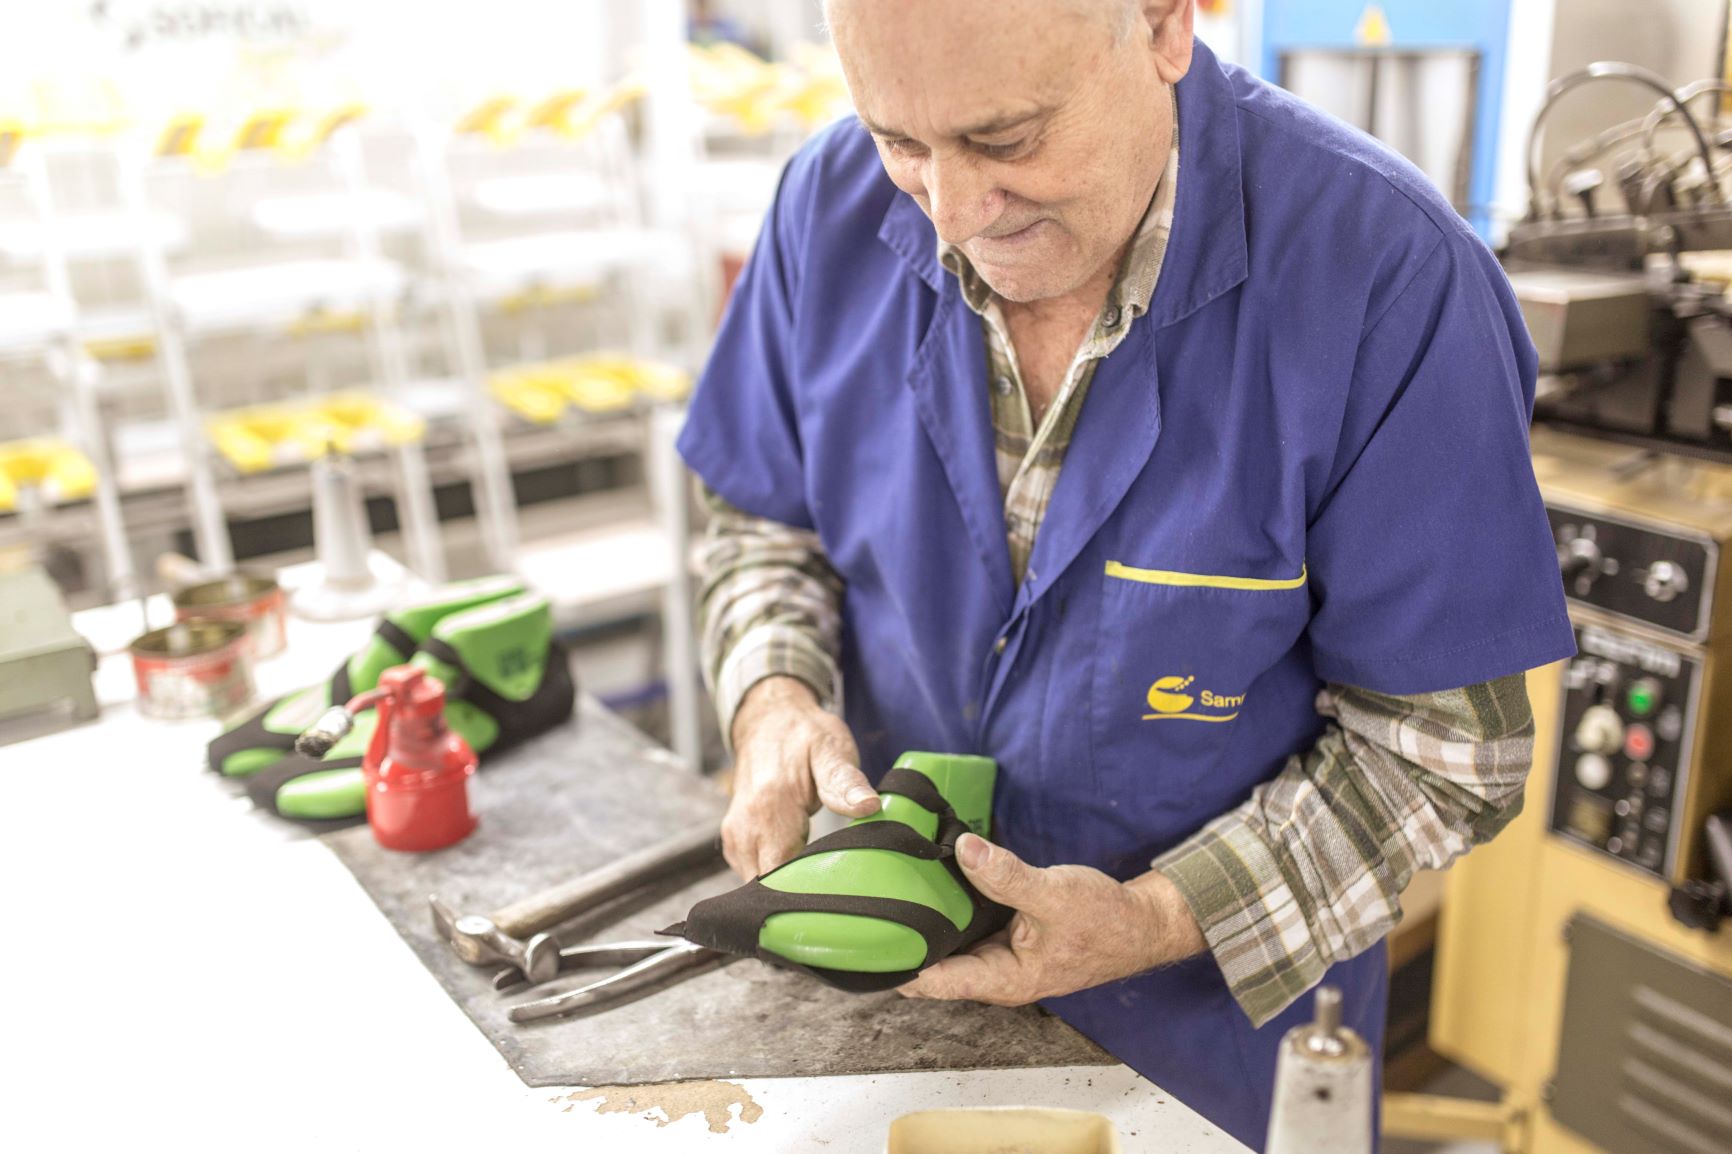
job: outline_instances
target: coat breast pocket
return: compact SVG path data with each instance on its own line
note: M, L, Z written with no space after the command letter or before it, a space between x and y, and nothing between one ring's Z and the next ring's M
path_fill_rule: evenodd
M1310 612L1305 566L1290 574L1235 574L1147 568L1109 561L1103 579L1092 701L1092 760L1098 788L1110 794L1132 793L1150 804L1174 804L1189 796L1235 747L1241 728L1258 726L1257 679L1288 654L1303 633Z

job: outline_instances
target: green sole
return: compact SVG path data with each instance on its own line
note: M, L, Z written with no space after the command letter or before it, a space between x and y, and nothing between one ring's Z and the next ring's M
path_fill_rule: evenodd
M282 816L306 820L331 820L359 816L365 812L366 789L362 770L351 767L317 771L294 778L279 788L276 797L277 809Z

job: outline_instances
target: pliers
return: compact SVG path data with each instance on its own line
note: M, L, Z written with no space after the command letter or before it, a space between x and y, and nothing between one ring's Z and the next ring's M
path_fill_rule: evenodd
M541 986L564 974L608 966L624 966L618 972L567 992L526 1002L509 1009L510 1020L522 1022L611 1008L725 964L734 956L678 939L643 940L561 946L546 931L575 917L689 871L702 877L725 866L714 826L690 830L487 915L459 915L434 896L429 898L435 929L458 956L471 964L507 963L494 978L495 989L505 993Z
M559 973L614 966L625 967L610 975L561 994L521 1003L508 1010L509 1019L519 1023L585 1012L597 1012L620 1005L736 960L736 956L681 940L658 939L566 946L559 951ZM495 975L494 987L503 994L530 988L519 970L508 968Z

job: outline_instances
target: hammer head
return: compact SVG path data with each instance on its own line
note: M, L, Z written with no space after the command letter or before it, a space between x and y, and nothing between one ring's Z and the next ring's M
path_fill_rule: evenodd
M506 935L489 917L474 914L460 915L435 896L429 896L429 905L436 930L460 959L471 965L503 964L517 968L531 984L540 984L557 976L559 963L558 943L547 933L538 933L525 942Z

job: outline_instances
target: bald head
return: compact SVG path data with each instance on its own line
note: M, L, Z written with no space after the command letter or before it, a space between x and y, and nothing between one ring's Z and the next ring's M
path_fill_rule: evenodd
M1121 39L1140 23L1143 6L1142 0L1047 0L1033 5L1041 19L1065 21L1078 20L1096 22L1111 33L1115 39ZM835 12L844 11L857 5L875 3L879 0L821 0L826 23L833 21ZM1016 4L1006 3L999 6L1009 19Z
M924 208L942 239L960 247L990 286L1008 300L1037 300L1073 292L1116 258L1143 215L1171 145L1171 102L1165 91L1189 69L1193 0L826 0L826 11L857 113L876 141L888 176Z

